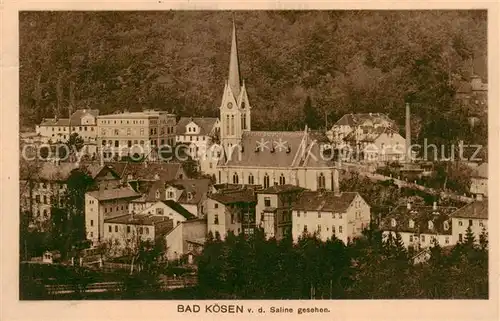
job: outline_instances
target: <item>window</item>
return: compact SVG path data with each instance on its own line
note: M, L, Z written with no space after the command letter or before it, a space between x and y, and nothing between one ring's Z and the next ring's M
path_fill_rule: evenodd
M118 227L119 226L115 225L115 232L118 232Z
M459 219L458 225L461 226L463 225L462 221L460 220Z
M117 129L114 130L114 135L117 136L119 136L119 130Z
M160 191L157 190L155 194L155 198L158 199L160 198Z
M48 213L46 208L45 210L44 208L43 213L44 218L47 218L48 217Z
M471 218L469 221L469 226L473 226L473 221Z
M149 234L149 228L147 227L145 227L145 234Z
M321 212L318 211L318 218L321 218Z
M480 227L483 227L484 225L483 221L480 221L479 224Z
M339 226L339 233L342 234L343 232L343 230L342 226Z
M281 185L285 185L285 178L283 174L281 174L279 178L279 184Z
M105 213L107 213L107 208L105 206L104 211L105 209Z
M265 197L264 199L264 203L265 207L270 207L271 205L271 201L269 197Z
M112 233L110 232L112 232L112 227L110 224L108 227L108 232Z
M459 242L462 242L463 240L463 236L460 232L459 237Z
M304 225L304 228L303 230L306 234L308 230L307 228L307 225Z
M339 213L339 219L342 219L342 213Z
M297 211L297 217L300 217L300 211Z
M234 224L234 213L231 213L231 224Z
M397 224L395 219L391 219L391 226L393 227L397 226L395 225Z
M235 118L234 115L231 115L231 135L234 135L235 132L234 119Z
M425 242L425 235L421 235L421 240L424 244Z
M117 147L119 147L119 141L117 140L115 140L114 146Z
M268 188L269 186L269 175L266 173L264 176L264 181L263 186L264 188Z
M127 226L127 233L130 233L131 231L130 226Z
M90 232L90 236L92 239L93 235L93 232Z
M449 238L447 235L445 238L445 244L449 244Z
M133 141L129 140L127 142L128 147L130 148L132 146L132 142Z
M214 224L217 225L219 224L219 221L218 214L215 214L214 217Z
M254 183L254 176L251 174L249 174L248 179L248 183L249 185L253 185Z
M409 242L413 242L413 237L411 234L409 237Z
M127 136L130 136L131 134L131 129L129 128L127 128Z
M428 229L432 230L434 227L433 222L432 221L428 221Z
M43 203L46 204L47 204L47 197L45 194L43 197Z
M446 220L443 224L444 231L445 229L446 231L449 230L449 224Z
M215 203L214 206L215 209L219 208L218 207L218 203Z
M321 233L321 226L322 225L318 224L317 229L318 233Z
M318 177L317 178L317 188L320 189L325 189L326 185L326 182L325 177L323 173L320 173Z
M409 228L414 228L414 222L411 218L409 221Z
M143 136L144 134L144 128L141 128L140 131L140 135Z
M234 173L233 176L233 184L238 184L239 180L238 174L236 173Z
M90 225L92 228L93 224L93 220L90 220Z

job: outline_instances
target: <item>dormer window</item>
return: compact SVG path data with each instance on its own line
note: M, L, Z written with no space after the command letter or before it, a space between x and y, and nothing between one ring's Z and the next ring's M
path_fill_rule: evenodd
M414 222L411 218L409 221L409 228L414 228Z
M155 174L154 177L155 180L159 180L160 178L159 174Z
M449 224L446 220L443 224L443 227L445 231L448 231L449 229Z
M158 199L160 198L160 191L157 190L155 194L155 198Z
M188 192L187 194L187 198L188 200L192 200L193 196L191 192Z
M428 221L428 227L429 229L433 229L434 227L433 222L432 221Z
M396 227L396 223L397 224L395 219L391 219L391 225L392 227Z

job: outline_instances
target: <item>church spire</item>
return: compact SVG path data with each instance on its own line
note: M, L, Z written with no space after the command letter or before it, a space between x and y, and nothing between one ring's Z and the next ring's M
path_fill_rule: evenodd
M239 65L238 56L237 44L236 35L236 31L234 19L234 15L233 18L232 42L231 48L230 59L229 71L229 75L228 82L234 95L236 99L239 95L241 86L240 83Z

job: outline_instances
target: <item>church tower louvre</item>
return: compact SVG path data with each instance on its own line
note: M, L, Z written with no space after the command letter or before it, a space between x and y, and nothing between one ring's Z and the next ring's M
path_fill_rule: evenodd
M221 124L220 139L222 146L227 150L232 147L241 143L243 131L251 131L251 110L245 85L245 82L241 80L240 74L238 54L236 29L233 17L232 39L230 55L229 70L228 78L225 83L224 91L220 107L220 120Z

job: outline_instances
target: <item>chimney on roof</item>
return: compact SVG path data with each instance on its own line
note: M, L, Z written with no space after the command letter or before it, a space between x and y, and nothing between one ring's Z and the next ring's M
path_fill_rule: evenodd
M334 168L333 171L333 185L332 187L334 192L334 196L340 196L339 179L339 172L338 168Z
M406 154L407 162L410 163L411 161L411 153L410 149L411 145L411 133L410 120L411 116L410 111L410 104L406 102L406 115L405 126L405 130Z
M433 210L436 211L437 209L437 203L435 200L433 203Z
M407 209L410 210L411 208L411 202L408 201L407 204Z

